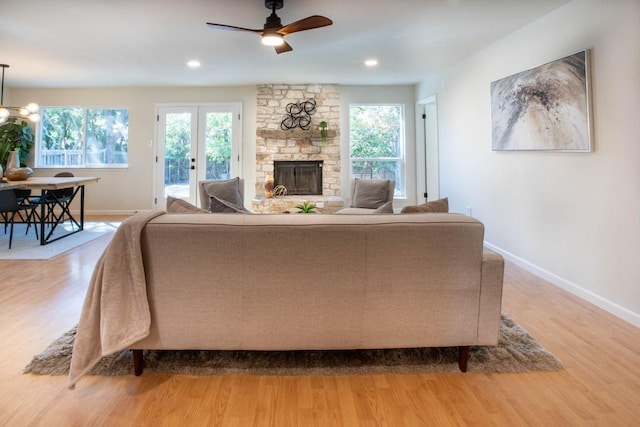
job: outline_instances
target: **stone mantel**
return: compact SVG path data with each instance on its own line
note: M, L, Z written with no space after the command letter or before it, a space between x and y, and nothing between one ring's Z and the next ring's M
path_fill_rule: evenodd
M257 129L256 136L267 139L286 140L322 140L322 138L320 130L287 130L265 129ZM327 132L326 140L331 140L337 137L337 130L328 129Z

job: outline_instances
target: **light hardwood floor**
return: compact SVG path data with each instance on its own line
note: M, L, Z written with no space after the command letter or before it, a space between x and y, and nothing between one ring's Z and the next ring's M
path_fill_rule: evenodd
M53 259L44 261L0 261L0 426L237 426L258 425L281 426L438 426L461 425L502 426L584 426L640 426L640 330L510 264L506 268L503 309L564 363L565 370L550 373L540 372L513 374L454 374L280 377L235 375L216 377L163 376L84 377L74 391L65 390L65 377L22 375L22 370L32 357L77 322L91 271L111 236L105 236Z

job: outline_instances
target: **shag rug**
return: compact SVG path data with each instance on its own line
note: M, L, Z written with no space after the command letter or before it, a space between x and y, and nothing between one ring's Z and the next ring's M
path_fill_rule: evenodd
M459 372L457 347L437 348L386 349L374 350L282 351L233 351L153 350L144 352L145 374L220 375L242 373L256 375L335 375L392 373L411 374L433 372ZM494 347L471 347L468 372L523 372L539 370L550 371L562 369L562 364L557 358L543 348L523 329L506 314L502 313L499 344ZM76 329L74 328L55 341L43 352L35 356L23 372L44 375L68 375ZM91 371L90 375L114 376L132 374L133 370L131 350L124 350L106 357Z

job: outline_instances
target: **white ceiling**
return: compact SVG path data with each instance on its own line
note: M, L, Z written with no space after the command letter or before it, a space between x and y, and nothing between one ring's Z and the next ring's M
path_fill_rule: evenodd
M568 2L568 0L285 0L284 7L277 12L284 25L312 15L323 15L333 20L333 26L292 34L286 37L294 51L277 55L273 49L262 45L258 36L252 33L211 30L204 23L211 22L261 29L270 12L260 0L0 0L0 62L11 65L6 71L5 83L6 87L79 87L185 85L237 85L280 82L293 83L321 82L343 84L413 84L425 79L426 75L451 64ZM378 58L379 66L367 69L362 62L368 58ZM203 65L198 69L190 69L184 64L191 59L198 59Z

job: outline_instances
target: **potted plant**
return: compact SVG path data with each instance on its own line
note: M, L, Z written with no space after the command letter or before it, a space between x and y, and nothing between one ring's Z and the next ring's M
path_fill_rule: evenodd
M34 138L31 127L24 121L21 120L16 122L16 118L12 118L0 126L0 165L4 168L8 159L10 151L19 151L20 156L21 166L25 166L24 161L29 155L34 142Z
M316 205L312 203L308 203L305 201L301 204L296 206L297 209L299 209L299 213L315 213L315 211Z

